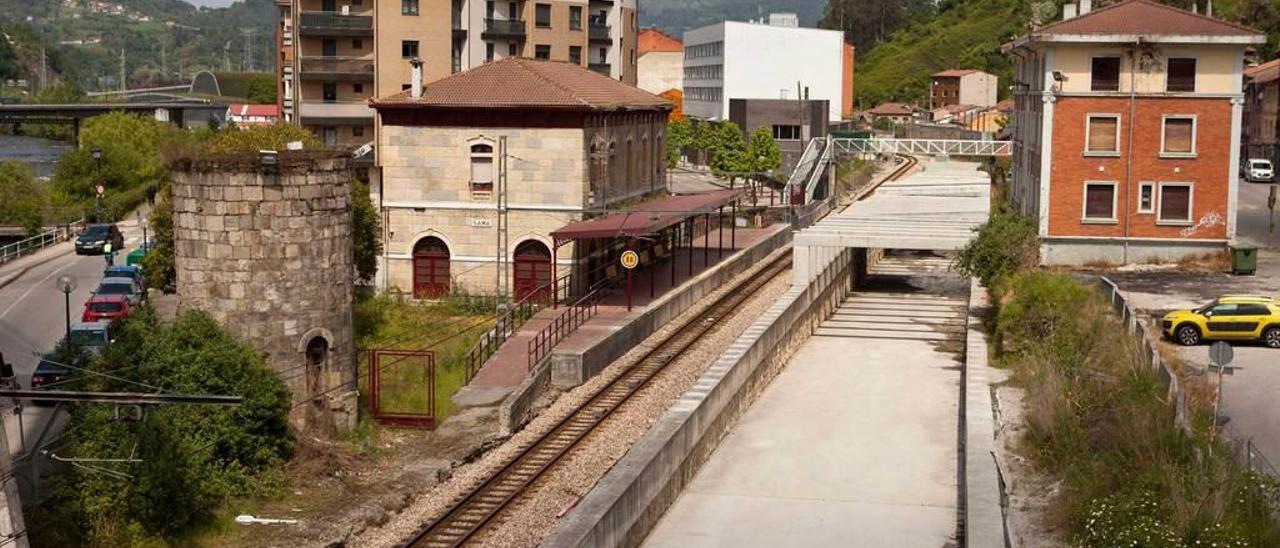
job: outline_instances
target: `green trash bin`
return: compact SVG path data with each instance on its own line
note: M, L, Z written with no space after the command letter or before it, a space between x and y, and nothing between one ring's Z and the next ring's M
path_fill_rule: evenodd
M1251 275L1255 274L1257 263L1257 248L1252 246L1231 246L1232 262L1232 273L1236 275Z

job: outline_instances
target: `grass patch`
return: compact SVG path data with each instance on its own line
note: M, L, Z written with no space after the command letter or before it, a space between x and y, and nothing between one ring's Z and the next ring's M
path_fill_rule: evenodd
M999 296L996 329L1001 341L999 360L1014 371L1013 381L1025 389L1027 433L1024 442L1038 465L1066 484L1049 514L1070 532L1075 546L1280 546L1280 529L1273 518L1277 503L1276 483L1250 473L1233 461L1227 446L1200 433L1208 422L1197 419L1197 434L1188 437L1175 423L1173 410L1165 398L1166 390L1155 371L1146 363L1136 342L1112 312L1100 293L1069 276L1024 270L1007 278L995 293Z

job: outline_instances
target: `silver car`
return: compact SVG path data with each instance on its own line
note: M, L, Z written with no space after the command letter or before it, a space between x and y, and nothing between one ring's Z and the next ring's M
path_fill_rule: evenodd
M126 297L131 305L139 305L143 299L144 294L142 289L133 278L117 277L103 278L94 294L97 295L121 295Z

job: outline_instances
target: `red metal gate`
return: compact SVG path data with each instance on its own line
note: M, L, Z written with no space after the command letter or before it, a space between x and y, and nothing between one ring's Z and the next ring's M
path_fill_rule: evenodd
M370 349L368 353L368 374L369 406L371 414L379 424L394 426L434 429L436 425L436 408L435 385L436 373L434 351L424 350Z
M440 240L434 237L430 237L422 240L415 245L413 252L413 296L420 298L437 298L448 294L450 290L450 256L447 246Z
M552 279L552 256L545 244L535 240L531 240L522 243L516 248L514 260L513 280L514 296L517 301L525 300L528 296L530 301L541 302L550 302L550 286Z

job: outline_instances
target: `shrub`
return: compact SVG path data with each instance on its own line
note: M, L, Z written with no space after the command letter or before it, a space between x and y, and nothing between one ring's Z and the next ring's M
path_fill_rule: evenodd
M12 160L0 162L0 224L22 226L27 236L33 236L40 231L44 223L41 207L44 197L41 186L37 184L28 165L19 161Z
M174 240L173 209L168 184L159 189L156 205L150 212L149 220L151 229L148 236L152 243L151 248L144 257L142 263L148 287L167 291L173 288L175 281Z
M376 274L378 257L382 254L379 214L370 198L368 183L356 180L354 183L352 199L354 259L357 283L368 284Z
M320 142L312 132L294 124L280 122L272 125L258 125L242 128L230 125L213 134L205 145L206 152L216 154L235 154L256 153L260 150L284 150L289 142L300 141L306 149L320 148Z
M957 254L953 267L966 276L978 278L985 287L994 288L1001 279L1021 269L1032 267L1038 263L1039 243L1037 228L1032 221L1014 212L1004 209L997 209L988 221L976 229L977 235Z

